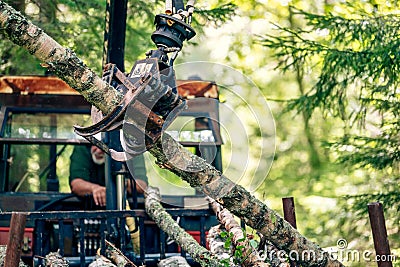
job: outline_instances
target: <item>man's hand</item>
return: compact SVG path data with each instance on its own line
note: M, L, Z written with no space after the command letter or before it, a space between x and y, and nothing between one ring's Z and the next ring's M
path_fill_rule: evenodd
M103 186L98 185L94 185L92 190L92 194L94 201L97 206L105 206L106 204L106 188Z
M86 195L91 194L93 197L95 204L99 206L105 206L106 204L106 188L103 186L86 181L80 178L75 178L77 179L72 180L70 185L71 187L71 191L79 196L83 197Z

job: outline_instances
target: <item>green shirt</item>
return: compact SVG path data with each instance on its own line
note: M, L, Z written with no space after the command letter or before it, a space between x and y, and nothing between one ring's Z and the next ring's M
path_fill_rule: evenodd
M80 178L89 182L95 183L100 185L105 186L105 164L99 165L93 162L92 157L90 150L90 146L75 146L70 158L70 175L69 180L70 182L76 178ZM146 172L144 157L143 155L139 155L130 160L129 165L133 165L134 178L143 180L148 183Z

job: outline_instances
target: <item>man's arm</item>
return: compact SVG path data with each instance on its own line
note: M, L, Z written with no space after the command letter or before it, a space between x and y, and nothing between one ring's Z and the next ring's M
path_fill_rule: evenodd
M106 206L106 188L97 184L89 182L79 178L75 178L70 182L71 191L79 196L83 196L91 194L93 197L95 204L99 206ZM147 183L144 181L136 178L136 187L137 193L143 194L147 187ZM131 194L131 182L129 179L127 182L127 191Z
M103 186L86 181L80 178L74 178L70 183L71 191L79 196L84 196L90 194L92 194L95 204L99 206L105 206L106 204L106 188Z

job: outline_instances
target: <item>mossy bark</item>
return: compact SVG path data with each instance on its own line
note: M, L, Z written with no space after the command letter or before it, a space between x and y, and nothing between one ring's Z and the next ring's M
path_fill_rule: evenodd
M193 258L197 262L201 264L201 266L207 267L211 266L211 267L215 266L216 267L220 266L218 259L213 255L205 248L200 245L194 238L178 225L178 224L165 210L160 203L160 199L159 189L152 187L148 187L145 193L145 206L147 214L153 219L160 228L165 232Z
M215 213L219 222L228 232L232 234L232 240L235 247L241 251L242 258L242 262L241 266L248 267L271 267L271 265L263 261L255 248L252 247L248 241L247 237L244 236L244 231L231 213L221 205L214 200L210 198L208 198L213 210Z
M262 234L273 244L278 248L288 252L295 251L300 255L305 255L306 257L297 261L304 266L335 267L343 265L339 262L330 258L328 253L324 252L319 246L304 237L278 214L253 196L241 186L237 185L223 175L212 166L199 157L194 155L185 149L168 135L164 133L164 138L157 141L154 147L150 149L150 153L156 157L158 165L176 174L186 181L193 187L201 189L204 193L217 201L234 214L243 219L248 225ZM117 91L107 85L80 60L71 50L64 48L17 12L0 0L0 28L10 40L26 49L32 54L42 61L62 79L79 92L92 104L107 115L123 97Z

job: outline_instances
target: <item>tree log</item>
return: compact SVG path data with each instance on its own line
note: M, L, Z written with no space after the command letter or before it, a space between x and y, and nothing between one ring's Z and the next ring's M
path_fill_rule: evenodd
M145 206L147 214L154 220L161 230L165 232L183 248L196 262L200 263L204 267L212 266L219 267L219 260L205 248L200 245L194 238L178 225L178 224L165 210L160 203L160 199L159 190L153 187L148 187L145 193Z
M158 165L176 174L189 183L192 187L199 188L207 195L214 199L237 216L245 221L249 226L263 234L273 244L278 248L287 252L294 251L301 256L297 262L307 266L324 266L329 267L344 266L339 262L330 258L328 253L323 251L319 246L305 238L279 215L253 196L242 187L228 179L212 166L199 157L192 154L168 135L164 134L163 140L158 140L154 147L150 149L150 153L156 157ZM18 12L0 0L0 30L4 32L7 38L27 50L45 63L44 65L52 70L62 79L84 96L88 101L107 115L122 99L122 95L105 83L78 58L72 51L61 46L39 28L28 21Z
M237 222L232 214L226 209L225 209L218 203L214 199L208 198L213 210L216 214L218 220L224 227L228 232L232 234L232 240L236 248L238 248L241 250L242 258L242 266L247 267L253 266L254 267L272 267L267 263L263 262L257 250L249 244L247 237L244 236L244 232L240 225Z

